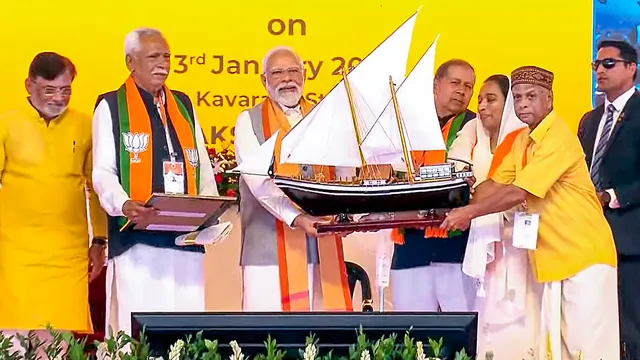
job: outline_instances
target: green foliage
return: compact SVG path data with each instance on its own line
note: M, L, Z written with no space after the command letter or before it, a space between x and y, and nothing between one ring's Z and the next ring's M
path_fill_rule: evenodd
M297 358L303 360L435 360L439 358L443 345L443 340L427 339L433 357L426 356L422 348L422 342L410 336L409 329L400 341L395 333L381 337L373 341L369 339L361 326L356 332L356 342L349 347L347 356L335 356L332 349L324 349L313 333L307 336L304 349L299 349ZM87 353L86 339L78 340L68 333L47 328L53 340L45 345L32 334L28 339L18 335L17 337L25 351L24 356L16 351L11 352L13 337L5 337L0 331L0 360L36 360L37 351L46 353L46 360L68 359L73 360L85 360L94 359ZM148 343L143 328L139 341L122 332L112 334L103 342L95 342L96 358L100 360L144 360L161 359L151 357ZM164 360L222 360L223 355L219 350L218 340L205 339L202 332L198 332L195 336L189 335L172 345ZM234 341L230 342L232 353L229 360L283 360L290 358L284 350L280 349L275 339L268 334L264 351L250 358L244 355L240 346ZM455 358L446 360L472 360L463 350L455 354ZM66 357L62 354L67 348Z

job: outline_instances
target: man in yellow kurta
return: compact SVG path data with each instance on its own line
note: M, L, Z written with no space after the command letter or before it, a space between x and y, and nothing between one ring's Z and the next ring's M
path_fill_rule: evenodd
M527 66L515 70L512 74L512 91L517 117L530 127L518 135L510 152L504 159L490 180L486 180L477 187L470 205L451 211L442 226L449 229L467 229L472 218L506 210L523 203L525 211L516 214L513 233L513 246L531 249L530 258L537 280L544 284L543 309L542 317L545 329L542 339L547 338L552 360L571 360L579 353L584 360L620 359L617 290L617 258L611 230L604 216L584 159L584 154L577 137L553 110L552 73L539 67ZM547 351L543 343L540 351ZM544 354L539 354L539 358L545 358Z
M66 57L53 53L41 53L34 58L25 83L29 96L20 107L0 115L0 225L0 329L5 336L14 336L14 351L24 351L17 341L16 334L27 336L31 331L43 341L51 340L45 329L50 324L55 330L92 333L88 297L88 282L99 274L105 263L105 246L106 218L90 185L92 162L91 117L67 108L71 94L71 85L76 73L75 67ZM94 236L90 247L87 214L87 193L90 194L89 210Z

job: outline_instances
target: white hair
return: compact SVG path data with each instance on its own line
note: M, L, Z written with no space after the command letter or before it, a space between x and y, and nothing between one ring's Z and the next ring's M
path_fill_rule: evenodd
M124 50L125 56L129 55L133 55L133 53L139 49L140 45L140 39L142 36L155 35L163 36L161 32L157 29L144 27L140 27L132 31L125 36L124 46Z
M304 67L303 61L293 48L286 46L276 46L268 51L264 57L262 61L262 65L263 73L266 73L267 63L268 61L274 54L282 52L288 52L295 56L298 61L299 61L299 66Z

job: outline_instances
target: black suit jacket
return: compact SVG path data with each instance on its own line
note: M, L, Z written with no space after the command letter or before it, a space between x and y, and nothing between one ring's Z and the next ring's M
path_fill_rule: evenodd
M622 207L615 209L605 208L605 215L612 229L619 255L640 255L640 93L636 90L623 109L615 125L602 161L600 169L600 177L603 183L603 189L613 189ZM591 166L592 158L599 124L604 112L604 103L583 116L579 126L578 136L585 152L587 166Z

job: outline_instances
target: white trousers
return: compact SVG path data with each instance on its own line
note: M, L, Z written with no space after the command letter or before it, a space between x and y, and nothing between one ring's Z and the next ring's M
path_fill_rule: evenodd
M461 264L447 263L432 263L432 265L398 270L390 270L390 287L394 311L473 311L476 292L475 280L463 273Z
M205 310L205 304L203 262L204 254L163 248L158 248L141 244L136 244L131 248L108 262L106 285L106 335L109 336L112 329L114 335L121 331L131 335L131 312L200 312Z
M282 311L279 274L279 267L275 265L273 266L243 266L242 271L243 286L242 303L243 311ZM314 300L311 303L311 311L319 311L323 309L323 301L321 285L318 265L308 264L309 297Z
M597 264L589 267L570 278L560 282L545 283L542 307L542 339L548 339L551 350L551 360L571 360L575 359L588 360L615 360L620 358L620 346L617 281L617 269L608 265ZM547 349L540 349L539 353L544 353ZM548 342L542 340L543 347Z

